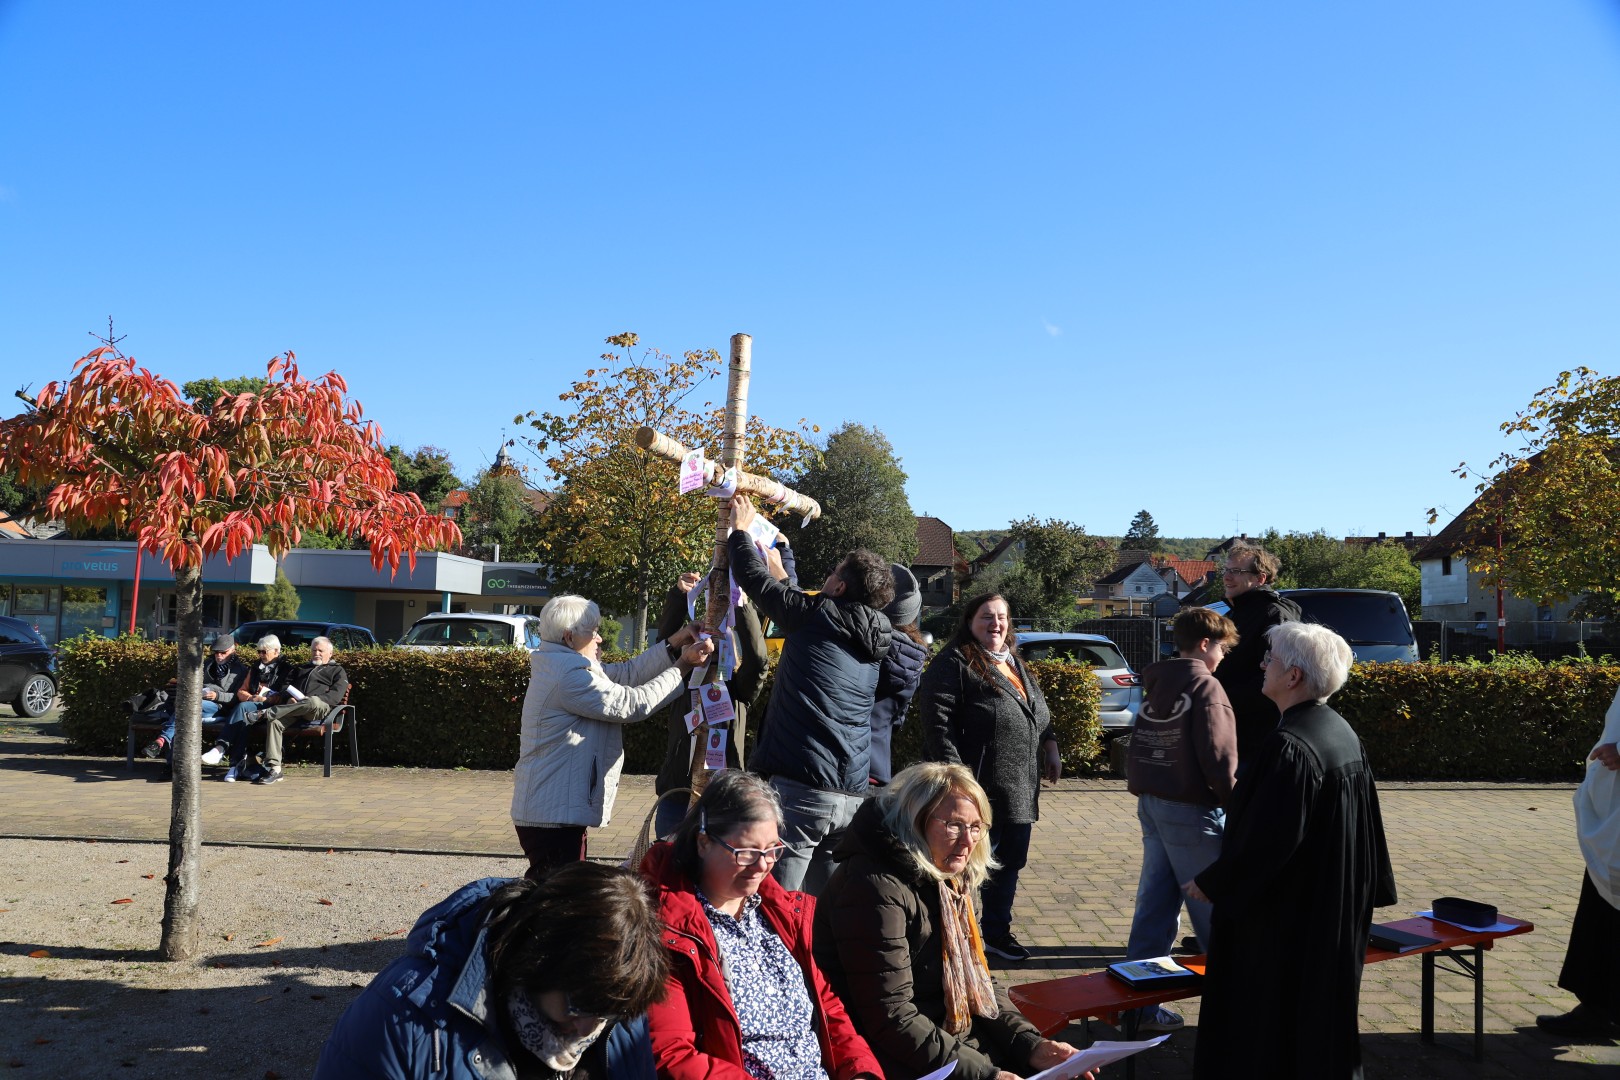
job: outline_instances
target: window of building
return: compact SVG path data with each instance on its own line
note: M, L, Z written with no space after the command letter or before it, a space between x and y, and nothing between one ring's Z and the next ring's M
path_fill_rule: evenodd
M1443 556L1441 560L1441 574L1444 576L1450 576L1452 573L1452 558L1449 556Z

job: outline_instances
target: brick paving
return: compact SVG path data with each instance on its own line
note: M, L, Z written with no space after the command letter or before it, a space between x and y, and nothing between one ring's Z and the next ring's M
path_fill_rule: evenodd
M1404 917L1444 894L1493 900L1503 912L1535 922L1535 933L1503 941L1486 955L1486 1061L1471 1061L1472 991L1465 978L1441 974L1437 981L1436 1046L1418 1041L1420 962L1397 959L1368 969L1363 985L1361 1019L1368 1078L1620 1077L1620 1046L1562 1046L1533 1028L1537 1012L1564 1011L1573 1001L1555 986L1583 869L1572 832L1571 785L1389 783L1380 787L1401 902L1380 917ZM336 766L329 780L314 766L294 766L285 782L270 787L206 782L203 793L204 835L208 843L473 854L512 858L521 867L508 816L511 773ZM1016 929L1035 956L1025 964L1001 966L997 977L1006 985L1091 971L1120 959L1129 928L1139 854L1134 802L1117 780L1067 780L1046 793L1016 911ZM141 759L128 771L121 758L68 756L48 729L0 718L0 792L5 810L0 837L166 840L170 786L158 780L159 765ZM612 826L591 835L593 857L619 857L628 851L652 798L650 777L625 777ZM1197 1000L1179 1002L1190 1028L1138 1060L1142 1080L1190 1078ZM1114 1037L1106 1026L1093 1025L1093 1036ZM1256 1018L1255 1039L1264 1038L1264 1018Z

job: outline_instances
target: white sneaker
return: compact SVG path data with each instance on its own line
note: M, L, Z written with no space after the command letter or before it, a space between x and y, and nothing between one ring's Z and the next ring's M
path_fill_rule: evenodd
M232 764L222 778L222 782L237 782L240 778L242 767L240 764Z
M218 765L223 759L225 749L217 744L201 756L201 763L207 765Z

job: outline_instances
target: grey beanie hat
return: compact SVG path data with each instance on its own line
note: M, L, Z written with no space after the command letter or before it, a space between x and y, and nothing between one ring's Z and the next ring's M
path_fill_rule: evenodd
M918 581L908 568L899 564L891 564L891 571L895 587L894 598L884 611L893 626L914 625L919 619L922 603Z

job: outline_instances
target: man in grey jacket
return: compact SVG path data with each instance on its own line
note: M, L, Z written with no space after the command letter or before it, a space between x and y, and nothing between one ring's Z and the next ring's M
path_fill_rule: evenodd
M888 561L863 548L850 552L826 580L817 597L777 581L766 568L747 531L756 511L747 495L732 500L732 531L728 544L733 577L754 603L787 633L760 740L749 764L753 771L767 777L783 803L783 838L790 846L773 871L782 886L816 893L833 870L830 837L849 825L869 786L870 720L881 664L890 649L891 627L882 610L893 597L894 585Z

